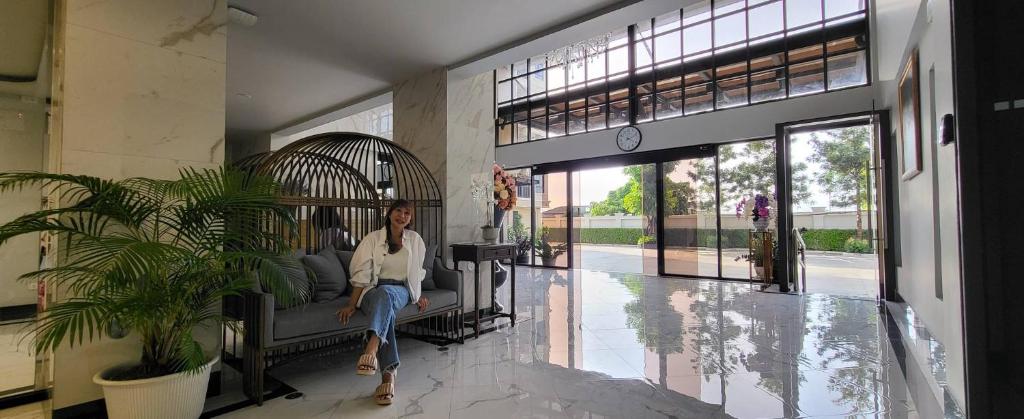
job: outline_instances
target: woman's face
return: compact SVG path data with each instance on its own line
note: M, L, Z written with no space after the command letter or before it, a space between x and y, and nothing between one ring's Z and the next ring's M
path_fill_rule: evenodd
M394 209L391 213L390 219L393 226L399 228L405 228L411 221L413 214L412 208L404 207L399 207Z

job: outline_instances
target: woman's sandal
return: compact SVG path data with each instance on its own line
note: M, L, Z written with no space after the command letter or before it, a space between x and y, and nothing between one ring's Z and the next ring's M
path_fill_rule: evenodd
M358 375L369 376L375 375L378 367L378 362L376 356L372 354L362 354L359 359L356 372Z
M392 400L394 396L394 381L388 381L380 384L376 389L374 396L375 402L379 405L385 406L392 404Z

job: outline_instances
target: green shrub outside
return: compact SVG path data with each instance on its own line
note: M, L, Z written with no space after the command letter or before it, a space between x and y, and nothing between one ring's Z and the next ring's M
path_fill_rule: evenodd
M850 253L869 253L871 249L868 240L862 239L858 239L851 237L845 242L844 247L844 251Z
M868 240L869 233L865 230L865 238L854 244L846 245L849 241L855 237L856 231L852 229L816 229L801 233L808 250L865 253L870 253L872 249ZM580 237L578 242L592 244L637 245L644 233L642 228L585 228L579 230ZM665 234L669 237L691 237L695 234L698 247L714 248L718 246L718 236L715 229L699 229L695 231L679 229L668 229ZM721 242L722 248L747 248L748 230L743 229L721 230ZM565 228L551 228L550 233L552 238L565 238ZM684 243L672 243L670 239L668 245L690 245L692 239L683 239Z

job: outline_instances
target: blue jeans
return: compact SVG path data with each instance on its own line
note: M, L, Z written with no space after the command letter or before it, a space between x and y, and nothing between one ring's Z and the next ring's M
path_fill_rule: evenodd
M405 285L378 285L367 292L363 299L361 306L362 311L369 317L366 339L371 331L379 337L380 343L377 355L379 363L385 372L392 372L397 369L400 363L395 335L395 322L397 313L410 302L410 294Z

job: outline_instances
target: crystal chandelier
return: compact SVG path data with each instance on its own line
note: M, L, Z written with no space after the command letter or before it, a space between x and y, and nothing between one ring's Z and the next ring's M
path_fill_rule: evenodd
M611 34L608 33L601 36L578 42L551 51L546 54L548 65L553 66L575 64L579 66L583 65L584 60L593 61L597 55L607 51Z

